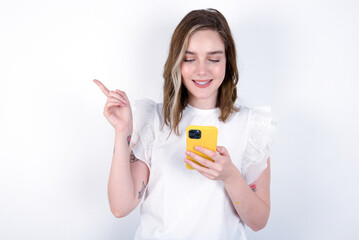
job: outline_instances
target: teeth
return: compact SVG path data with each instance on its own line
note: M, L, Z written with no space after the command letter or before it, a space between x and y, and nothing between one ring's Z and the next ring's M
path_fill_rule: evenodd
M199 82L195 81L196 83L200 85L204 85L210 82L211 80L204 82Z

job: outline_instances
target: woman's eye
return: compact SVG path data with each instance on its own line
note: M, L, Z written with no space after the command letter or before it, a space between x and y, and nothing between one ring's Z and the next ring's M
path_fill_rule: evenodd
M184 62L193 62L195 60L193 59L185 59Z
M219 62L221 60L209 59L209 61L214 62Z

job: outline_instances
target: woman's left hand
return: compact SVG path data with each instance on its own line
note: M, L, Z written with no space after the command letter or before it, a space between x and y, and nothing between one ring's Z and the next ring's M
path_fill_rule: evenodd
M195 149L200 152L206 155L210 158L214 160L214 162L202 157L195 153L190 151L186 151L186 155L191 157L203 166L200 165L186 158L184 161L195 169L204 176L212 180L224 180L231 176L234 171L232 171L236 168L232 162L228 152L226 148L222 146L217 146L216 151L211 150L200 146L196 146Z

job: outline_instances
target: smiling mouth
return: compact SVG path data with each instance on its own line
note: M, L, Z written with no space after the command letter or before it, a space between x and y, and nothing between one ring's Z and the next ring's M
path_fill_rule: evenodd
M209 80L191 80L194 82L200 85L205 85L211 82L212 80L213 79Z

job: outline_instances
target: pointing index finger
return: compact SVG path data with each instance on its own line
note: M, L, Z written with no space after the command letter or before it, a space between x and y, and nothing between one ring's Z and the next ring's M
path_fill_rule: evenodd
M95 84L97 84L103 93L107 96L108 96L110 91L99 81L99 80L95 79L93 80Z

